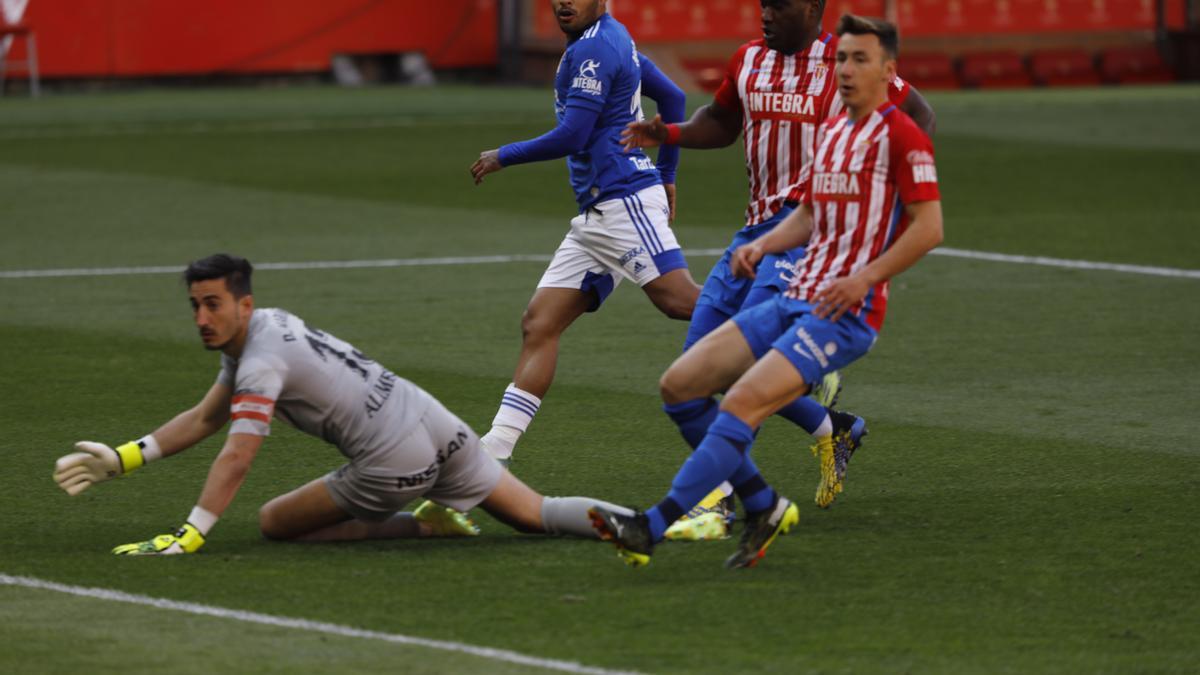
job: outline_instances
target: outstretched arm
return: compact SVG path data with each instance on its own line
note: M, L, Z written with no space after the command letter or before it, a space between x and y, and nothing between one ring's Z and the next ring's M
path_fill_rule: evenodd
M218 382L212 386L203 399L194 407L181 413L149 435L113 448L105 444L91 441L81 441L75 444L76 452L58 458L55 466L54 479L62 489L72 496L78 495L94 484L131 472L146 463L185 450L218 431L228 419L231 396L230 388Z
M715 100L697 110L688 121L677 125L670 125L657 115L653 120L630 123L622 133L622 141L625 148L650 147L666 144L689 148L704 149L725 147L736 141L741 131L741 111L726 108Z
M482 152L470 169L475 184L480 184L485 176L511 165L560 158L578 152L584 148L598 118L598 111L578 106L568 106L562 122L548 133L533 139L514 143Z

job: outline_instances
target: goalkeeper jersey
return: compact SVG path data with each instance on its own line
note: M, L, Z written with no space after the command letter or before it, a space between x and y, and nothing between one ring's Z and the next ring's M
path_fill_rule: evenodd
M343 340L306 324L298 317L282 309L268 308L254 310L242 355L238 360L223 354L217 381L233 389L230 432L269 436L272 416L336 446L350 460L369 463L408 435L418 424L433 400L430 394L380 365Z

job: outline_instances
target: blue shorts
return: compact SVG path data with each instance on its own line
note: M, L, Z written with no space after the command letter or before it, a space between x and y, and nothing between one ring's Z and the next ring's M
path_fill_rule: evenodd
M726 316L732 316L739 311L752 288L770 288L773 294L778 294L787 288L795 272L795 264L804 256L805 248L799 247L780 254L768 255L761 260L754 280L734 276L730 266L731 255L738 248L757 239L771 230L794 210L785 206L768 220L739 230L719 261L714 265L705 282L697 303L718 308Z
M810 303L780 295L740 312L732 318L750 345L756 359L760 359L771 349L777 350L789 360L807 383L817 383L827 373L841 369L865 355L872 348L878 333L858 316L848 313L836 322L818 318L812 313L814 306Z

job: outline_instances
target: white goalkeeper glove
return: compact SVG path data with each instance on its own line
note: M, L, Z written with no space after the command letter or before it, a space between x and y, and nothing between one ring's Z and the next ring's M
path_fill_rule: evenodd
M143 465L145 461L141 447L138 442L128 442L114 449L102 443L87 441L82 441L75 444L76 452L63 456L56 461L53 477L59 486L71 496L76 496L95 483L102 482L130 472Z

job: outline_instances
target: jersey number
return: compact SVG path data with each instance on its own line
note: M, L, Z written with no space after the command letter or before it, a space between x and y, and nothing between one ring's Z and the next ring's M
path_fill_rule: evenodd
M306 340L315 353L324 361L328 361L328 354L339 359L354 372L362 377L364 381L368 380L369 372L362 364L370 364L374 362L357 350L343 343L347 350L340 350L329 343L329 335L315 328L306 327Z

